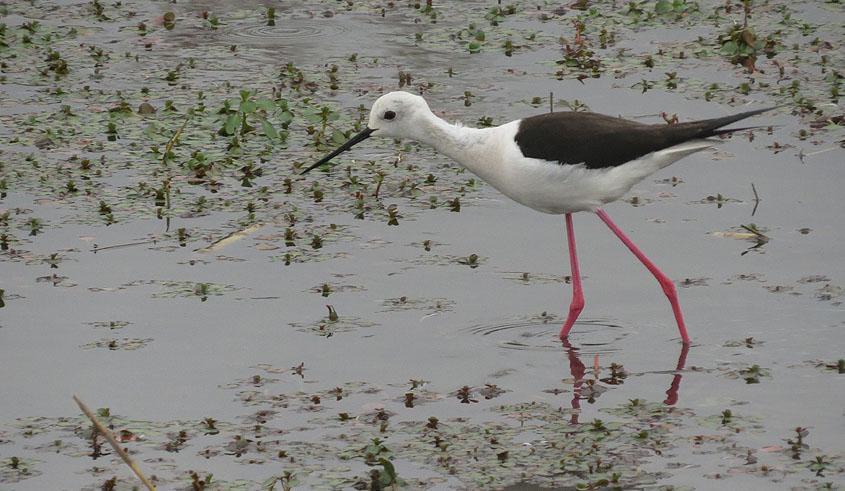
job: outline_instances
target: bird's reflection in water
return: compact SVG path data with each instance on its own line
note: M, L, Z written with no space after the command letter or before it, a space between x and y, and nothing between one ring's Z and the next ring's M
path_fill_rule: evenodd
M594 359L592 376L587 376L587 368L579 355L579 348L572 345L567 338L561 341L568 357L570 374L573 382L573 396L571 402L572 412L571 423L577 425L581 407L581 401L585 400L589 403L593 403L595 399L608 389L598 381L608 385L622 385L627 375L621 365L612 364L610 368L611 373L608 377L600 378L601 369L598 362L598 354ZM677 363L671 383L666 392L667 397L663 402L667 405L674 405L678 402L682 375L684 369L689 348L689 344L682 344L680 350Z

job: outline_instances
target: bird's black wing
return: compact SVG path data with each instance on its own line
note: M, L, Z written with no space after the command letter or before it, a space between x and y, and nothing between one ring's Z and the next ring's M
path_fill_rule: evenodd
M723 117L692 122L667 125L650 125L615 117L593 113L565 112L550 113L526 118L521 121L514 140L526 157L573 165L582 164L593 169L618 166L652 152L660 150L691 140L715 136L737 130L718 130L722 127L774 108L766 108Z

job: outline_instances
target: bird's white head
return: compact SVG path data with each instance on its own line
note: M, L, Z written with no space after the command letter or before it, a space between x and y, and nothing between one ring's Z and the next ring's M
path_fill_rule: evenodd
M317 167L326 163L339 154L349 149L356 144L374 135L379 136L398 138L411 138L419 140L425 136L426 122L435 117L422 97L405 92L395 91L384 95L377 99L370 112L368 127L353 137L321 160L305 169L301 174L304 174Z
M368 128L373 130L371 135L397 138L406 137L414 137L416 132L420 127L420 117L426 117L432 113L423 97L406 92L396 91L384 95L377 99L373 105L369 117Z

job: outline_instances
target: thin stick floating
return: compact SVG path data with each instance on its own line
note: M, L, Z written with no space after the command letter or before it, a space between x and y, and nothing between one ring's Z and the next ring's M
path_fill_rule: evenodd
M73 399L77 404L85 415L89 418L99 433L103 435L112 447L126 464L130 467L135 474L150 491L156 491L156 488L151 481L148 480L134 461L120 445L111 432L98 420L93 412L74 394Z
M96 253L102 251L133 246L139 245L150 244L155 244L159 239L151 239L149 240L119 244L112 245L100 247L95 247L90 251Z

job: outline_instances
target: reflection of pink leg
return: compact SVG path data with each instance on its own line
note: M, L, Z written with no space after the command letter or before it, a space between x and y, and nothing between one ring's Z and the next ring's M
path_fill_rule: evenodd
M573 289L573 297L569 309L568 317L561 329L559 336L561 340L566 339L571 329L585 305L576 250L575 239L571 213L566 213L565 215L568 245L570 260L571 274Z
M578 357L577 348L572 347L568 339L563 338L563 345L567 353L570 367L570 373L573 379L573 397L571 401L571 406L573 410L571 420L571 424L578 424L578 422L580 412L581 388L584 382L586 368Z
M669 389L666 391L667 397L663 404L673 405L678 401L680 384L682 377L681 371L685 369L686 359L689 348L689 344L683 344L676 367L676 371Z
M685 326L674 283L648 259L645 255L624 233L610 218L605 211L598 208L595 212L598 216L631 251L656 278L670 302L675 316L682 340L683 344L689 344L690 340Z

